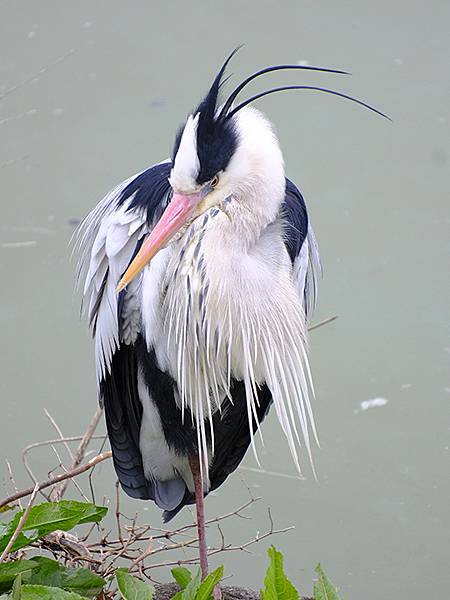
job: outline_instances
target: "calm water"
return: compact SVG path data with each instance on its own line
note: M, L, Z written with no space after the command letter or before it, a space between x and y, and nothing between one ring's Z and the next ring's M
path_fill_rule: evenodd
M2 180L0 238L2 297L0 312L2 339L1 383L3 423L0 456L12 459L21 484L25 482L19 451L26 443L53 436L42 407L48 408L68 435L80 432L96 407L92 350L85 323L79 322L79 299L73 295L73 270L67 248L73 220L83 216L114 183L168 155L176 128L207 87L221 60L237 43L246 43L231 67L238 79L269 63L301 61L351 70L353 77L289 74L268 77L266 85L299 81L334 87L372 102L394 118L393 124L338 99L305 93L278 95L259 102L278 128L288 172L305 193L320 245L325 270L315 320L338 313L339 320L311 334L311 358L317 390L316 412L322 447L314 454L319 480L298 481L273 413L265 427L264 474L242 469L240 473L262 500L251 521L237 521L229 527L230 540L243 541L266 528L265 509L271 505L277 526L295 525L296 530L273 541L286 553L287 572L306 594L319 559L347 600L446 598L450 582L449 547L450 438L449 241L450 226L449 193L450 88L448 78L450 4L444 1L363 3L249 2L186 3L50 2L0 2L0 176ZM226 570L241 584L260 585L267 559L264 542L250 555L225 555ZM206 504L209 515L217 515L246 500L247 494L238 473ZM111 494L113 477L110 465L102 466L99 493ZM34 458L35 469L43 475L49 468L48 453ZM360 403L377 397L388 401L363 411ZM158 524L159 512L149 503L147 517ZM256 468L249 454L244 467ZM125 507L131 513L138 503L129 502Z

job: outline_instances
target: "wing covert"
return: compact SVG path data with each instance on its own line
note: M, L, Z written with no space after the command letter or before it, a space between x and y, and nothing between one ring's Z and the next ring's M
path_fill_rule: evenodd
M286 178L286 188L285 199L282 209L282 215L285 226L285 244L293 265L293 278L300 298L302 302L307 316L311 314L316 305L318 276L322 271L318 247L314 232L309 219L305 202L301 193L292 181Z
M81 224L77 233L75 249L79 256L77 275L78 283L84 279L83 302L95 340L97 382L100 383L110 369L113 355L122 342L129 344L134 342L140 330L140 299L141 277L137 277L118 297L116 290L117 284L137 251L144 237L149 231L162 213L166 205L170 188L168 177L171 166L170 161L158 164L134 176L118 185L97 205Z

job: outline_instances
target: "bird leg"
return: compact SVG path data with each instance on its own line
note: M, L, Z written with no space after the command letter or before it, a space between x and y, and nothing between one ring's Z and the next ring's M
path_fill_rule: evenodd
M208 574L208 565L207 550L205 528L204 498L203 491L203 484L200 467L199 458L196 454L189 456L189 464L193 476L194 484L196 506L197 518L197 527L199 542L200 564L203 580Z

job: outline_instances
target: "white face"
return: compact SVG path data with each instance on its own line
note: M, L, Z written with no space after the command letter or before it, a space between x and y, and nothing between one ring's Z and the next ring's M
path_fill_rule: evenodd
M198 191L199 187L196 181L200 168L200 163L197 152L197 132L199 113L195 117L189 116L184 129L169 180L174 192L182 194L188 194Z
M265 214L268 221L274 220L284 197L285 182L283 160L277 139L269 122L260 112L251 107L245 107L234 116L237 135L237 146L226 168L216 173L212 180L201 185L196 182L200 167L197 145L197 131L199 114L189 117L184 128L169 180L174 192L178 194L192 194L204 189L205 197L198 212L219 204L226 198L231 197L239 203L261 217Z

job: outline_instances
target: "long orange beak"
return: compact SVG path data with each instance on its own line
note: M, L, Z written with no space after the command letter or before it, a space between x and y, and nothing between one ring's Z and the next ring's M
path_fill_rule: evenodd
M171 201L156 225L142 245L141 249L131 263L119 282L116 291L119 292L125 288L142 270L158 252L161 249L168 243L175 234L188 220L192 215L197 205L202 198L201 192L193 194L187 195L174 194Z

